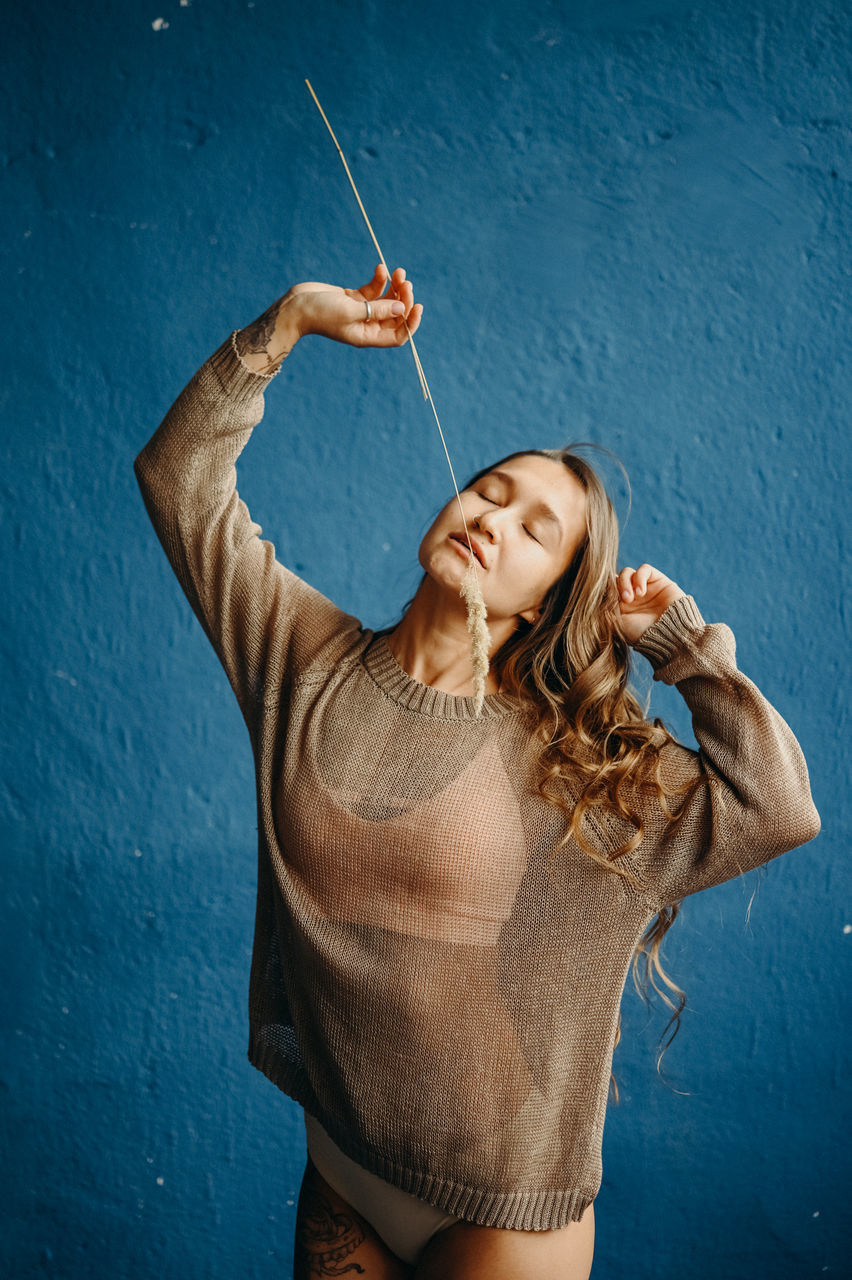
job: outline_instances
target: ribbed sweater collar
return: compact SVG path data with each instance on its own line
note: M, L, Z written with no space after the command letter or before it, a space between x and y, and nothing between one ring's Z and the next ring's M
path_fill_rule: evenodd
M387 644L385 633L375 635L364 653L363 661L368 674L389 698L401 705L424 716L438 720L481 720L497 718L520 710L518 702L504 694L486 695L480 716L475 713L473 697L456 696L417 681L400 666Z

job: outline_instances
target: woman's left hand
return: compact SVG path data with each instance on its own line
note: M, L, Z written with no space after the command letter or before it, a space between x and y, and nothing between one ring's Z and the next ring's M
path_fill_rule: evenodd
M622 629L625 637L631 645L635 644L644 632L660 618L670 604L686 594L678 585L649 564L643 564L637 569L626 567L622 569L616 580Z

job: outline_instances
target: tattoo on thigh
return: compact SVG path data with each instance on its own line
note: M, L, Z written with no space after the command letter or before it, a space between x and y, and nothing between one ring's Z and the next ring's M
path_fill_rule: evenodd
M256 320L238 332L236 338L237 347L239 354L268 352L268 344L274 332L276 320L283 300L280 299L274 303Z
M365 1239L365 1233L351 1211L336 1211L318 1186L310 1179L310 1185L303 1186L296 1227L295 1250L295 1280L307 1280L311 1277L338 1277L350 1273L364 1274L364 1267L354 1261L345 1261Z

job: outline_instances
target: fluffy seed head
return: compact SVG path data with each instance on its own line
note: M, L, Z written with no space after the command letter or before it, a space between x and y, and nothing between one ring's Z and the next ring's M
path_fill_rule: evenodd
M472 555L461 584L460 592L465 601L467 609L467 627L471 637L471 653L474 681L474 704L477 715L481 712L485 694L485 684L489 669L490 634L486 623L487 613Z

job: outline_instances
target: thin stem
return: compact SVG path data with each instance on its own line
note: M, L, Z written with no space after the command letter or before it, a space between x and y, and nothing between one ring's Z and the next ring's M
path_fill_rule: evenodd
M406 321L405 325L414 362L423 395L431 407L446 458L470 554L469 567L472 571L476 594L482 605L484 626L485 608L482 598L475 558L470 542L469 532L451 459L439 418L414 340ZM310 82L307 78L305 83L326 126L340 158L380 261L390 280L390 271L338 140ZM469 616L474 606L468 599ZM481 696L476 700L481 706Z

